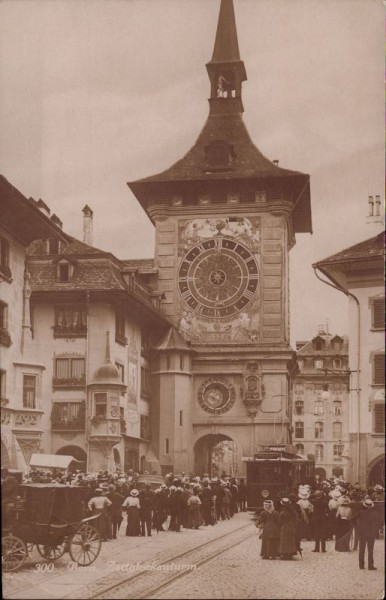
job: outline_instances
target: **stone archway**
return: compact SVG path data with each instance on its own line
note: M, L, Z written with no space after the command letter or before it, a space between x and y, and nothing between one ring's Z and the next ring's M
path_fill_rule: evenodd
M201 476L206 472L211 476L220 476L224 472L228 475L237 476L237 457L238 449L236 444L232 438L224 434L207 434L198 439L194 446L194 473Z
M381 456L374 461L369 467L368 476L368 485L373 486L377 484L384 486L385 476L385 457Z
M78 446L73 445L69 445L61 448L55 453L58 455L64 455L73 456L74 459L78 461L77 466L74 468L85 472L87 468L87 454L83 449Z

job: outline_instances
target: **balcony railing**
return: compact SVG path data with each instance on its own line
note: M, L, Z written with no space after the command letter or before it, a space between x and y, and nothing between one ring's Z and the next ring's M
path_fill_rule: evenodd
M51 431L85 431L85 402L79 403L54 403L51 416ZM68 412L72 409L73 415L68 416Z
M56 389L68 388L71 389L81 389L85 387L86 383L86 378L84 374L83 376L79 377L73 377L63 378L53 377L52 384L53 388Z
M56 338L60 337L69 338L82 337L86 337L87 333L87 325L55 325L53 329L54 329L54 337Z

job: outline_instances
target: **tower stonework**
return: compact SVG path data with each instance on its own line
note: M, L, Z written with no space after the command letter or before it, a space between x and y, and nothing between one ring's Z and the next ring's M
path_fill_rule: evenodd
M164 469L204 472L211 469L211 450L219 441L232 440L237 450L233 474L243 475L242 456L250 456L260 447L274 442L287 444L291 442L289 401L292 376L296 363L289 341L289 251L294 244L296 233L311 232L310 188L308 175L282 168L265 157L252 142L243 121L242 84L247 78L244 62L240 59L233 4L233 0L222 0L213 55L207 66L210 83L209 116L196 142L184 157L164 172L128 184L156 228L155 266L158 271L158 290L164 292L163 310L187 345L181 351L190 370L182 388L176 384L183 359L176 365L178 350L161 343L153 371L155 394L159 394L153 413L154 451ZM175 421L173 429L168 422L167 437L163 432L161 412ZM173 368L166 369L165 348L173 357Z

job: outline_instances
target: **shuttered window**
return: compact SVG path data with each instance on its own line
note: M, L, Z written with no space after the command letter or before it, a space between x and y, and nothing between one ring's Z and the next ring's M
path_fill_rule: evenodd
M373 409L373 413L374 417L373 420L373 432L377 434L385 434L385 413L384 408L385 408L383 403L375 403Z
M385 358L384 353L374 354L373 365L373 384L378 385L384 385L385 381L384 364L384 360Z
M372 303L372 328L377 329L384 329L385 315L385 301L383 297L379 299L374 299Z

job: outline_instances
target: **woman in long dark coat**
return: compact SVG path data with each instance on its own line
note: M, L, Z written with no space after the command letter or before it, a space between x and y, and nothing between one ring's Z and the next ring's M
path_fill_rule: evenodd
M296 536L298 516L292 506L289 498L282 498L280 503L283 508L282 509L279 516L280 536L279 545L279 551L280 557L284 560L292 560L293 556L297 554L298 549Z
M187 502L189 514L189 527L193 529L198 529L203 523L200 507L201 505L201 501L198 495L198 490L193 488L193 491Z
M279 519L279 514L274 509L273 501L269 500L263 502L264 509L259 516L256 525L262 529L261 539L262 540L260 556L264 559L275 559L279 554L279 540L280 536Z

